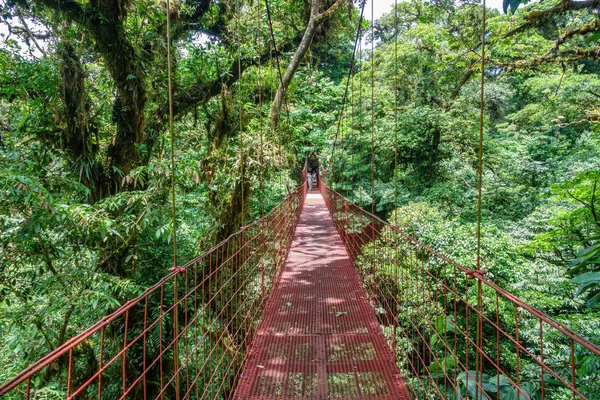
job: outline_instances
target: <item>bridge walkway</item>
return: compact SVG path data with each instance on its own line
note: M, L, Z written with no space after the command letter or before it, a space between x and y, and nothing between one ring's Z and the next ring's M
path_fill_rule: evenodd
M249 358L235 395L236 399L406 399L410 399L408 390L400 376L391 351L386 342L376 317L321 195L313 190L307 196L284 269L271 294Z

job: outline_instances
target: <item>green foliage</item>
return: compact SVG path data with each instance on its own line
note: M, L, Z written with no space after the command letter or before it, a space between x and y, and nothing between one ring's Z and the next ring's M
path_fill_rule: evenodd
M571 261L571 268L570 272L576 276L571 280L579 285L576 295L580 296L585 294L588 298L587 302L587 306L591 308L600 305L600 236L589 237L589 240L596 240L592 245L579 251L577 258ZM591 272L581 272L586 270Z
M169 153L165 21L164 7L152 1L137 1L124 7L116 2L99 11L98 4L74 1L68 9L41 1L24 2L5 3L0 19L13 29L0 45L0 376L1 383L161 279L173 264ZM177 253L180 264L207 250L240 227L268 213L297 186L305 152L319 149L325 142L325 132L336 117L329 110L340 105L340 82L349 64L348 52L358 16L356 9L333 16L315 38L311 52L288 91L291 119L273 130L266 119L279 81L278 64L272 51L264 2L231 3L182 1L173 3L172 38ZM285 66L304 29L306 7L304 1L270 1L281 68ZM51 372L32 382L38 398L62 398L66 395L57 382L65 378L60 372ZM105 370L107 396L116 397L121 385L107 383L120 371ZM90 339L86 363L97 364L98 342ZM261 61L259 70L256 10L262 6L260 38ZM119 345L118 331L106 334L106 348ZM213 314L199 316L208 325L220 325ZM84 377L89 364L76 365ZM137 350L128 354L133 369ZM36 32L37 38L27 36L28 27ZM244 65L238 78L238 56ZM79 9L86 18L76 18Z
M178 258L184 261L207 249L232 231L269 211L294 187L306 153L316 153L329 173L329 184L357 204L393 222L418 239L468 267L474 265L476 223L481 9L469 1L403 1L376 22L374 38L368 36L359 50L346 104L340 116L359 9L346 7L322 27L287 92L289 115L276 130L266 126L266 116L280 79L274 57L263 58L258 71L257 2L211 2L205 11L198 2L179 1L173 31ZM120 9L116 20L91 12L101 26L117 22L128 47L120 61L132 61L132 69L120 71L101 49L102 40L85 21L48 7L48 2L34 1L26 7L11 1L2 12L3 23L20 25L1 44L0 55L0 382L157 281L172 266L172 232L167 130L167 76L163 10L153 1L137 1ZM600 68L596 58L581 55L595 47L598 30L577 31L598 18L593 9L553 11L548 18L535 19L556 5L551 2L504 0L504 14L489 9L485 79L482 264L490 279L598 343L598 307L600 296L597 185L600 167ZM270 1L282 69L304 28L307 1ZM144 101L137 112L143 123L133 138L132 163L115 163L115 138L130 127L124 117L134 108L121 102L137 84ZM84 95L76 106L76 118L68 117L67 64L59 51L69 44L78 58L82 81L72 85ZM418 304L427 310L428 342L433 347L455 327L430 306ZM491 372L483 377L489 398L516 399L515 387ZM599 367L579 348L576 362L587 394L598 388L593 378ZM25 38L16 9L40 29L45 54L38 54L31 38ZM66 135L74 124L86 142L91 154L79 154L69 147ZM550 336L548 357L556 366L564 362L566 347ZM529 370L522 387L532 399L539 395L539 377ZM463 375L457 377L459 395L474 397L472 381ZM265 12L259 37L262 50L270 48ZM360 233L368 221L350 217L351 233ZM50 383L38 393L49 398L64 395ZM424 284L416 278L412 286L394 288L405 296ZM452 359L445 359L430 370L453 369ZM245 63L241 79L235 78L238 54ZM537 327L523 326L523 337L534 337ZM365 253L386 265L386 260L368 248ZM371 146L373 145L375 177L371 181ZM375 279L362 260L366 281ZM508 319L514 310L504 307L501 318ZM74 2L89 11L96 3ZM390 269L381 279L392 280Z
M505 1L505 16L491 10L488 14L484 106L482 230L482 265L487 277L545 313L572 327L594 343L600 343L596 319L600 296L598 250L598 212L596 188L600 168L598 62L578 56L593 48L597 15L590 9L564 9L551 2ZM361 53L340 127L332 126L324 150L330 185L353 202L395 224L415 238L468 267L474 267L476 247L478 143L479 125L481 9L468 4L452 5L413 1L401 3L375 23L375 52ZM416 277L404 287L396 287L388 274L372 278L368 265L369 261L386 266L386 259L368 246L360 265L367 282L384 281L401 297L422 286L426 296L436 290L434 284L422 282ZM481 398L518 398L515 386L491 369L484 377L486 394ZM576 355L578 372L584 393L597 394L597 369L583 350ZM411 346L440 345L443 319L432 311L429 325L421 316L416 320L429 335ZM569 349L556 335L548 335L547 361L562 371ZM533 364L523 366L522 387L529 398L540 398L540 377ZM564 399L565 389L557 382L545 381L546 398ZM414 304L399 313L400 326L413 318L416 309L431 311L426 304ZM475 398L474 385L463 376L457 378L457 392ZM453 360L440 355L438 363L431 362L431 373L453 369ZM539 327L523 324L522 337L535 338ZM500 318L509 324L513 308L502 304ZM403 355L411 345L399 335L397 351ZM403 245L379 242L391 254ZM514 356L503 361L508 371L515 366ZM370 163L374 162L375 176L372 182ZM411 276L409 269L396 271ZM460 396L449 392L448 399Z

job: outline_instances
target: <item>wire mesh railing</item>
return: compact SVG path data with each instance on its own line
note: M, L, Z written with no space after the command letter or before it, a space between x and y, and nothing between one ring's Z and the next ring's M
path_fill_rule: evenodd
M321 185L321 191L338 230L361 279L405 381L415 399L479 399L483 400L534 399L600 399L600 347L520 300L485 277L483 272L467 268L453 261L352 203L325 185Z
M4 399L73 399L77 398L118 399L130 398L157 399L226 399L232 395L250 350L257 327L261 319L266 298L283 266L305 197L306 183L293 192L279 205L263 218L243 228L213 248L183 266L173 269L168 276L85 331L73 338L21 372L18 376L0 386L0 396Z

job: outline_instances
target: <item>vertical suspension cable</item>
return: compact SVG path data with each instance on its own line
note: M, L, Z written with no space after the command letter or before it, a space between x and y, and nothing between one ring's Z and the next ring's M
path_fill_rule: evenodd
M371 0L371 69L370 73L371 77L371 164L371 237L371 241L375 241L375 221L374 217L375 207L374 176L374 134L375 126L374 122L375 104L374 79L374 40L375 42L374 33L374 0ZM374 304L377 304L377 288L378 284L375 263L371 262L371 272L373 280L372 298Z
M352 152L351 159L351 183L350 192L353 197L347 197L353 202L355 202L354 195L355 171L354 173L355 163L355 144L356 136L354 135L355 129L354 112L355 114L354 99L354 78L355 70L353 65L351 79L351 136L353 140L351 143L351 148Z
M175 172L174 149L173 115L172 81L171 45L170 24L170 0L167 0L167 59L168 81L168 96L169 126L170 148L170 160L171 172L170 176L171 180L171 192L172 208L171 213L173 229L172 233L173 247L173 267L177 267L177 239L176 228L175 183Z
M289 129L290 121L290 117L289 104L287 98L287 91L284 87L283 82L283 75L281 69L281 65L273 28L273 25L270 8L269 1L265 0L268 24L269 28L270 36L275 56L276 63L278 76L280 84L282 88L283 103L285 107L286 112L286 116L287 126ZM284 162L283 149L282 145L283 137L278 141L278 145L279 155L283 166ZM280 186L282 190L284 190L283 183L283 177L280 173ZM286 182L288 177L286 175ZM275 128L273 125L273 131Z
M263 170L263 161L264 157L263 152L263 109L262 86L261 56L261 22L262 17L261 8L261 0L259 0L257 10L257 43L258 61L257 70L258 86L259 108L259 135L260 139L259 156L259 180L261 196L261 219L264 218L264 193Z
M333 145L332 153L329 160L330 166L330 170L332 169L331 165L334 156L341 124L341 120L343 116L344 111L347 98L350 80L353 74L355 63L357 47L360 45L360 41L362 37L362 25L364 14L364 9L366 2L363 2L359 19L358 24L351 60L351 64L349 69L347 82L346 83L345 90L339 115L338 116L338 123ZM333 173L333 169L331 172Z
M172 222L173 260L173 269L177 269L177 235L176 212L175 171L174 148L173 113L172 78L171 48L170 0L167 0L166 9L167 30L166 34L167 38L167 59L168 81L168 97L169 119L170 153L171 177L171 194L172 208L171 212ZM178 351L178 306L175 306L173 312L174 334L173 357L174 369L176 376L175 382L176 400L180 399L180 379L178 369L178 360L179 356ZM178 300L177 276L174 277L174 304L177 304Z
M484 121L485 72L485 57L486 23L486 0L482 0L482 20L481 43L481 66L480 99L479 134L478 173L477 219L477 248L476 267L478 272L482 273L481 258L481 230L482 188L483 166L483 143ZM479 389L482 385L483 355L481 354L483 350L482 314L483 310L482 305L482 283L479 277L477 282L478 292L478 306L477 329L477 343L479 348L477 352L476 363L476 367L478 382L476 386L476 398L479 398Z
M263 110L262 87L261 60L261 20L262 16L261 11L261 0L258 0L257 9L257 49L258 57L257 74L258 86L259 108L259 136L260 140L259 155L259 181L261 196L261 246L264 240L264 199L265 195L264 191L263 174ZM264 262L261 262L261 298L263 302L265 298L265 266Z
M241 50L241 5L240 0L237 0L237 16L236 20L238 53L237 51L238 65L238 73L239 87L238 92L239 100L238 98L239 133L240 164L241 180L241 221L240 225L244 227L245 221L245 201L244 197L245 193L244 187L245 183L244 149L243 132L243 119L242 82Z
M340 149L341 163L340 174L339 185L338 192L342 194L347 196L347 193L344 193L344 180L345 154L344 150L345 146L345 141L344 143L345 135L345 131L347 119L345 117L345 111L339 117L338 124L341 124L340 137L341 138L340 142Z
M241 1L237 0L237 19L236 17L237 43L238 50L237 52L238 74L238 101L239 145L240 171L241 175L240 177L241 209L240 227L245 226L245 216L246 212L245 207L245 159L244 148L243 125L243 110L242 73L241 50ZM241 250L237 262L241 265L245 265L245 254L243 250L245 248L246 236L244 231L242 231L239 240L238 245ZM247 317L245 313L243 324L247 330L246 322ZM238 288L238 283L236 282L233 284Z
M399 33L398 20L398 2L395 0L394 4L395 22L394 49L394 97L395 101L394 108L394 162L393 175L394 195L393 224L397 224L398 190L397 179L397 175L396 171L398 162L398 150L397 146L398 140L398 108L399 104L398 91L398 37ZM393 336L393 353L396 358L397 355L397 337L398 315L394 315ZM393 251L396 256L395 261L397 262L398 249ZM397 268L394 269L395 280L397 280Z
M354 69L353 67L352 76L352 81L350 84L351 87L350 92L350 132L352 136L352 145L351 143L352 154L350 163L352 166L350 173L352 180L350 187L350 193L353 197L347 197L354 203L354 182L355 174L354 170L356 157L355 158L356 151L355 146L356 136L354 133L354 80Z
M374 135L375 127L374 123L375 103L374 80L374 40L375 42L374 33L374 0L371 0L371 74L371 198L372 202L371 206L372 222L372 240L374 240L374 223L375 201L374 181L375 173L374 144Z
M362 80L363 80L362 75L362 39L359 44L359 60L361 64L358 75L359 79L359 129L358 131L359 135L358 139L359 143L358 170L359 179L358 183L359 193L359 203L360 207L363 207L362 199L363 195L362 170L363 146L362 136L363 126L363 94L362 87L363 89Z
M482 198L482 183L483 151L484 112L484 100L485 90L484 86L485 82L485 44L486 22L486 1L483 0L482 21L481 61L480 104L479 129L479 140L478 163L478 185L477 208L477 251L476 266L477 270L481 270L481 220Z
M353 169L352 202L356 202L357 196L354 181L355 175L359 175L356 178L356 184L359 189L361 186L361 179L360 170L362 154L362 144L361 140L362 126L362 87L361 68L358 68L359 90L358 122L358 131L352 131L358 134L354 135L354 147L358 147L353 152ZM354 90L354 79L357 69L356 65L357 63L356 59L362 64L362 26L365 3L364 1L361 10L361 16L359 20L358 36L354 45L358 45L358 57L355 57L355 61L352 67L352 98L353 120L353 127L354 125L354 101L355 97ZM362 191L359 191L359 198L361 198ZM358 157L354 156L358 151ZM356 146L356 142L358 142L358 146Z
M395 101L394 112L394 168L393 173L394 195L394 224L396 224L398 201L398 188L397 175L396 171L398 162L398 110L399 104L398 87L399 83L398 74L398 41L399 29L398 18L399 20L398 11L398 2L395 0L394 4L395 18L394 54L394 97Z
M274 34L273 25L270 8L269 1L265 0L266 9L267 15L267 20L269 28L270 37L272 45L272 50L275 54L275 57L279 81L282 88L283 101L285 106L287 117L288 127L289 125L289 109L287 101L287 91L283 89L284 86L283 83L280 61ZM281 160L283 166L283 155L281 143L281 138L277 142L279 155ZM283 182L283 177L280 173L279 181L280 189L284 191ZM273 137L275 134L275 126L271 126Z
M348 127L349 120L348 115L348 109L345 107L346 99L342 107L343 111L338 122L339 124L341 121L341 141L340 145L341 157L341 166L340 170L342 175L340 181L341 185L339 193L341 193L346 197L348 197L348 188L346 187L345 180L350 178L345 172L346 170L346 157L348 154L348 142L349 138ZM351 67L346 87L350 83L350 79L352 68ZM351 65L354 61L352 59Z

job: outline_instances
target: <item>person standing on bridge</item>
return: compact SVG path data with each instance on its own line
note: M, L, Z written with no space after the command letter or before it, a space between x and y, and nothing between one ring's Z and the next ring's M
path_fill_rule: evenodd
M310 191L312 191L313 183L313 177L312 173L309 173L307 177L308 184L309 190Z

